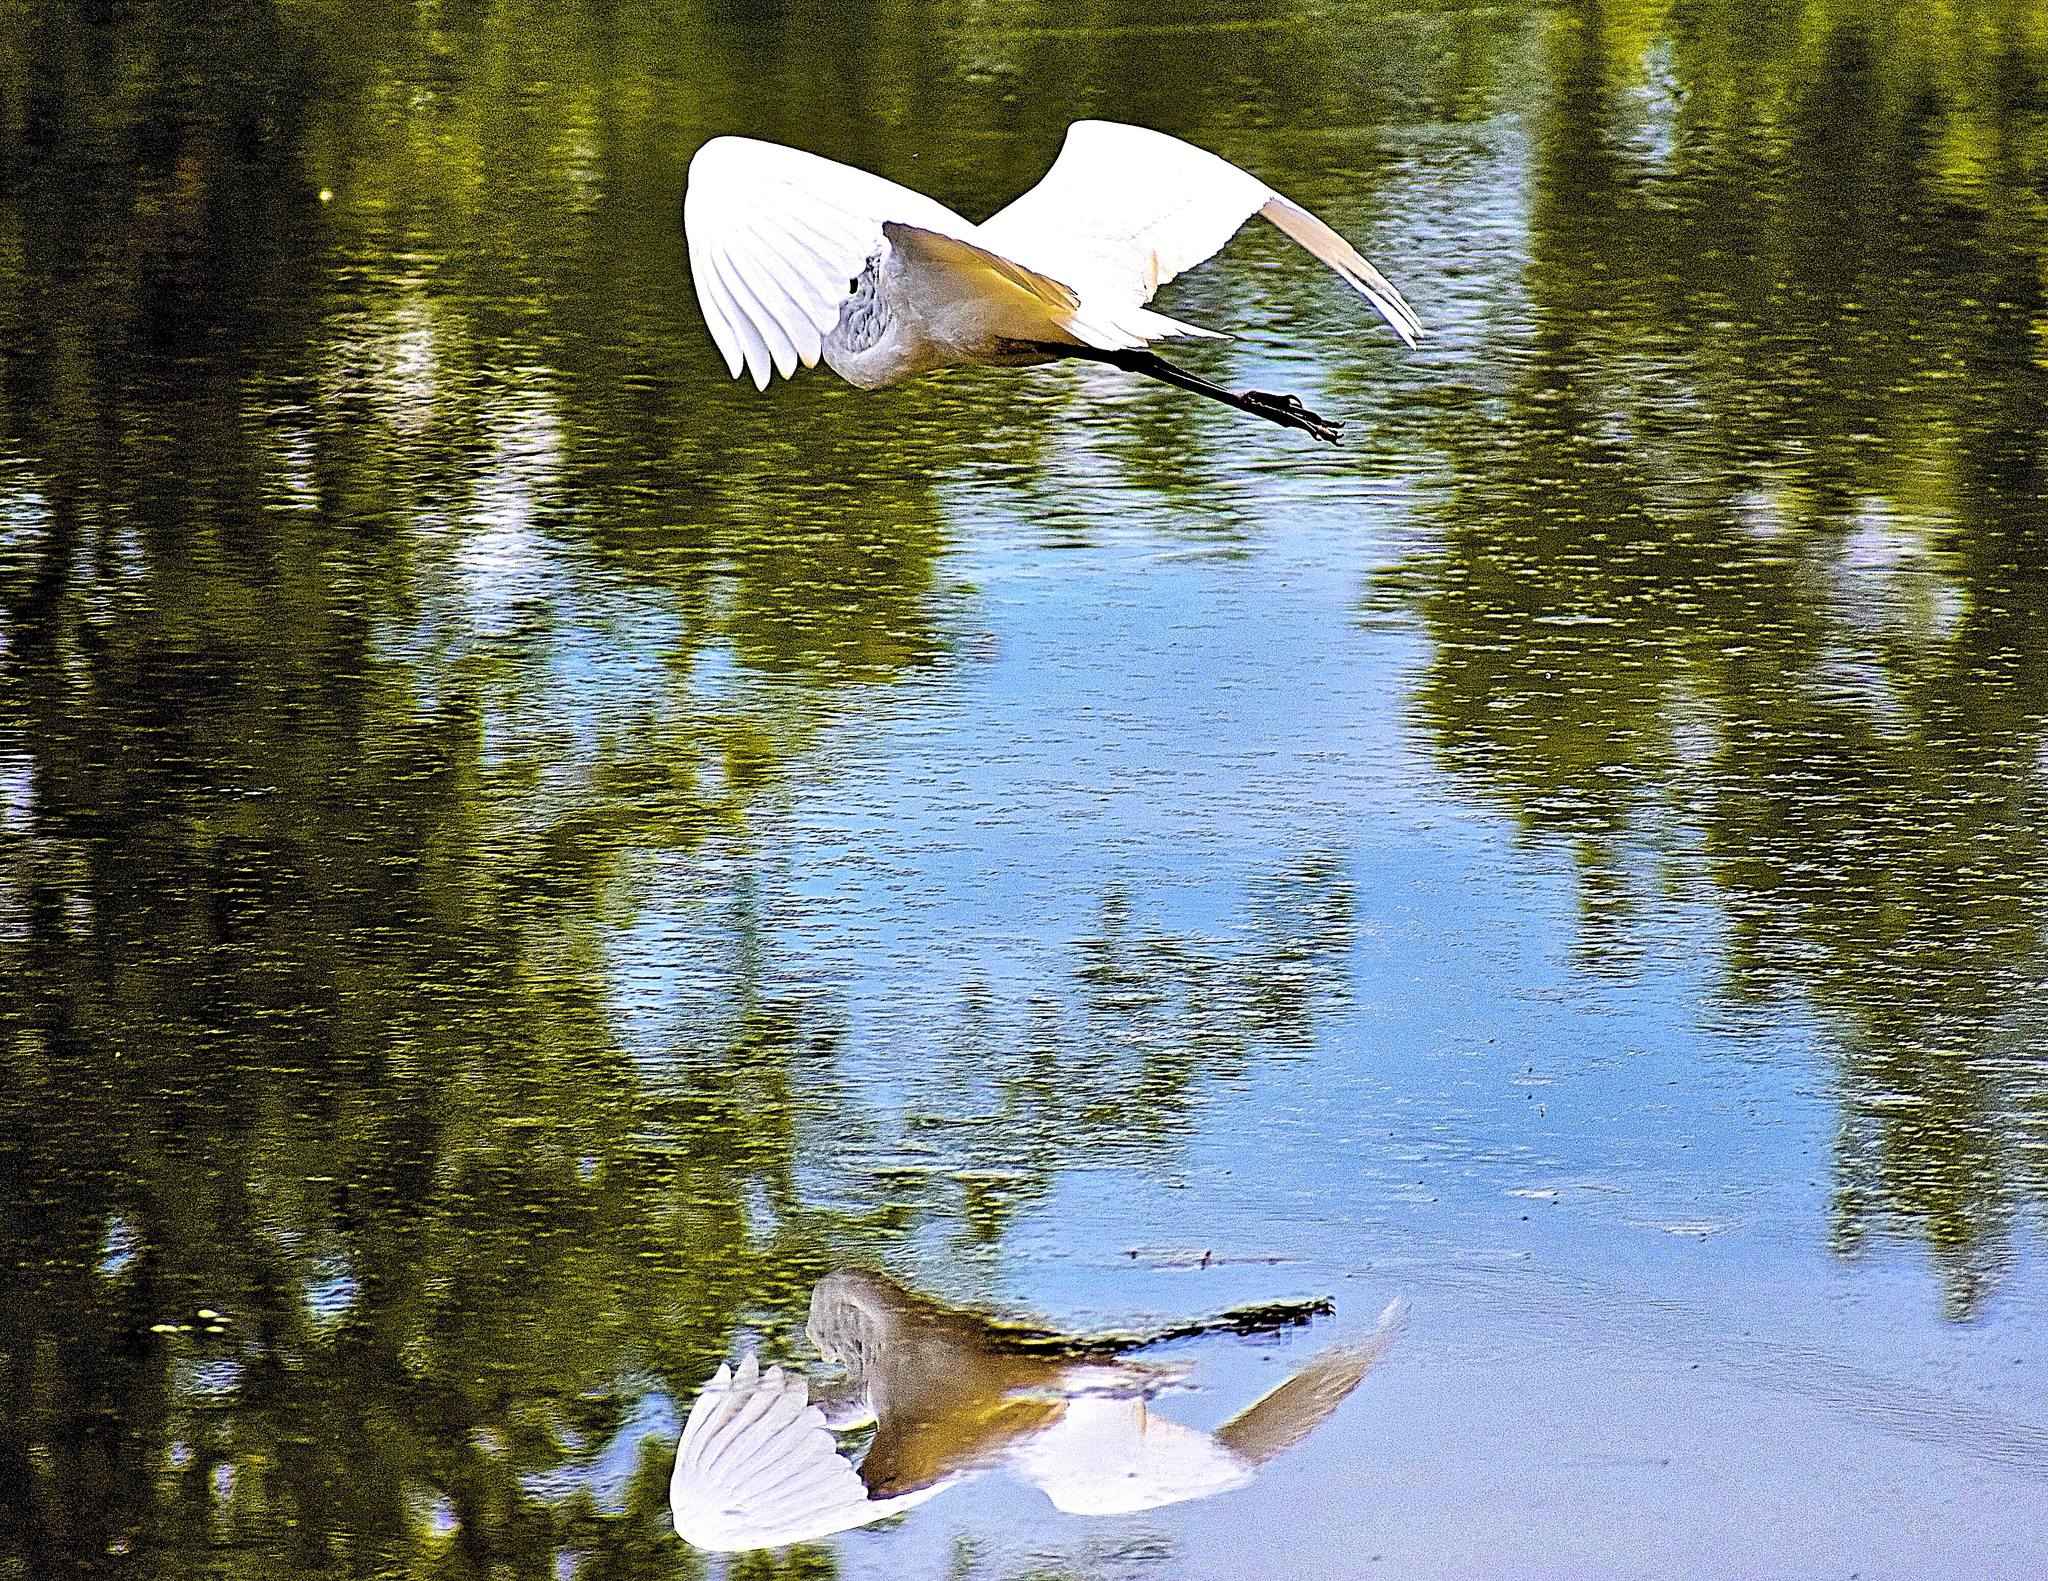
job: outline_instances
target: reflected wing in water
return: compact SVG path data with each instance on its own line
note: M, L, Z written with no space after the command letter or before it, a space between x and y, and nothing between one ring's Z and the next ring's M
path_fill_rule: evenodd
M1255 1467L1298 1445L1337 1409L1393 1344L1405 1322L1406 1304L1397 1299L1386 1307L1373 1334L1362 1341L1330 1347L1311 1360L1309 1364L1216 1429L1216 1440Z
M1397 1301L1387 1306L1374 1332L1365 1339L1328 1348L1262 1398L1209 1434L1154 1414L1145 1395L1092 1387L1097 1375L1117 1381L1102 1369L1078 1369L1068 1380L1075 1391L1058 1423L1014 1449L1011 1464L1065 1513L1097 1516L1130 1513L1220 1494L1246 1485L1262 1465L1303 1441L1333 1414L1392 1345L1405 1317L1405 1304Z
M871 1499L850 1462L840 1453L819 1409L808 1402L804 1378L775 1366L763 1371L750 1353L735 1370L722 1364L693 1405L679 1444L671 1485L672 1516L679 1535L702 1550L729 1552L809 1541L877 1521L920 1503L940 1490L940 1484L901 1498Z

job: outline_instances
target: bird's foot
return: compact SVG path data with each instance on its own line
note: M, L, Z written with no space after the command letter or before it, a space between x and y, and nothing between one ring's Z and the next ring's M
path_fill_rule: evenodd
M1300 429L1320 440L1334 443L1339 439L1344 426L1342 422L1326 419L1309 410L1295 396L1257 391L1244 391L1239 398L1244 410L1282 425Z

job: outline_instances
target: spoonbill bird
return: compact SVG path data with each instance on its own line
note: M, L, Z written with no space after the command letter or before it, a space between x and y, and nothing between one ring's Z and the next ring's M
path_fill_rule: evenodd
M1078 1515L1122 1515L1244 1487L1260 1467L1308 1437L1349 1396L1395 1340L1405 1307L1395 1301L1371 1333L1330 1347L1211 1433L1195 1430L1155 1411L1152 1400L1179 1380L1177 1371L1127 1355L1157 1340L1123 1337L1106 1341L1017 1328L933 1300L872 1272L841 1270L814 1287L806 1333L825 1361L843 1368L845 1378L814 1393L804 1376L745 1357L736 1369L721 1365L693 1403L679 1443L671 1481L672 1518L680 1535L698 1548L726 1552L811 1541L907 1511L966 1478L1001 1467L1036 1485L1059 1510ZM876 1430L858 1466L837 1448L831 1429L850 1430L871 1422Z
M1174 337L1224 338L1147 309L1158 287L1212 256L1254 214L1260 214L1349 282L1411 348L1422 326L1397 289L1340 235L1304 208L1212 153L1157 131L1099 120L1073 123L1057 160L1037 185L980 225L895 182L803 151L726 135L706 143L692 159L683 213L701 312L734 378L746 368L758 388L822 359L847 382L869 390L960 363L1022 366L1080 357L1150 376L1332 442L1342 429L1289 395L1227 390L1163 360L1146 347Z

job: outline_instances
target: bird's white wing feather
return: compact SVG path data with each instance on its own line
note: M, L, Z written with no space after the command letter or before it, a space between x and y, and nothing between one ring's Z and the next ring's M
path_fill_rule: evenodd
M1149 129L1098 120L1073 123L1055 163L1039 183L979 227L981 244L1076 287L1089 311L1099 302L1119 302L1138 309L1165 283L1215 254L1252 215L1260 213L1364 295L1407 344L1414 345L1421 323L1392 284L1330 227L1247 172L1203 149Z
M821 1411L808 1403L805 1380L774 1366L763 1371L750 1353L735 1370L722 1364L695 1401L680 1439L671 1484L672 1517L679 1535L701 1550L730 1552L810 1541L886 1518L934 1495L938 1486L893 1499L871 1499L854 1467L838 1451Z
M937 201L879 176L792 148L744 138L719 136L701 147L691 161L683 214L693 277L704 318L734 378L745 369L763 390L775 371L789 378L799 365L815 366L853 278L882 239L882 222L895 220L949 236L972 237L975 227Z

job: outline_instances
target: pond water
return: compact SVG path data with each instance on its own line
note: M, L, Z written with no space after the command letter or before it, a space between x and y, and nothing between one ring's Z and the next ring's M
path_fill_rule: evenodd
M171 0L118 8L0 0L0 1577L1047 1577L2041 1575L2048 1476L2048 27L2024 0L1919 11L1869 3L918 5ZM1351 426L1333 448L1105 368L963 373L863 395L818 372L762 395L728 381L692 298L678 209L689 154L720 131L786 141L886 173L979 217L1031 184L1082 115L1154 124L1236 159L1346 232L1397 281L1430 330L1410 354L1336 281L1263 227L1166 292L1165 311L1237 333L1183 359L1227 384L1291 391ZM1202 1429L1405 1298L1406 1332L1327 1424L1237 1492L1099 1520L1058 1513L1028 1480L982 1477L886 1525L782 1553L707 1560L668 1521L678 1408L745 1348L802 1365L811 1285L840 1266L880 1268L938 1299L1080 1332L1171 1325L1244 1303L1329 1296L1336 1312L1304 1328L1170 1346L1198 1384L1166 1405Z

